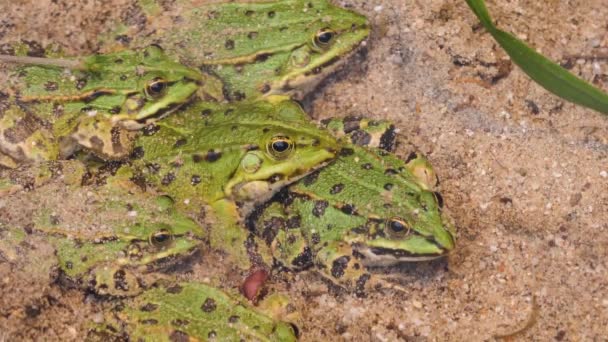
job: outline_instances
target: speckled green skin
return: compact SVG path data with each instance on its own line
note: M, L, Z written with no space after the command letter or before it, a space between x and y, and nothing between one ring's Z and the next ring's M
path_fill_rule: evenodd
M44 235L55 248L59 266L65 276L100 294L116 296L133 296L141 291L140 280L152 270L162 268L178 258L191 255L207 234L193 221L174 210L173 203L169 198L144 193L127 180L116 177L102 187L81 186L81 182L88 174L83 165L76 161L62 161L42 164L29 168L23 168L3 173L1 178L18 188L3 198L14 208L12 212L0 212L0 226Z
M148 130L137 140L132 168L122 172L133 172L133 177L143 179L157 190L174 198L179 207L198 216L203 207L206 220L213 228L211 232L211 246L220 249L231 249L230 254L236 257L239 263L247 265L249 258L244 247L247 235L241 221L255 204L270 198L272 194L282 187L322 166L333 158L341 146L329 132L310 122L300 107L295 102L278 100L278 102L266 101L229 106L205 103L198 103L181 112L179 116L173 116L157 123L155 127ZM278 155L271 150L273 140L281 137L288 139L292 148L284 154Z
M370 277L365 267L371 265L388 265L404 261L408 262L432 259L443 255L454 248L454 241L447 218L442 217L438 194L427 190L430 186L425 179L413 174L408 164L382 149L353 146L344 149L332 164L311 174L290 186L267 205L261 207L251 221L257 234L268 244L275 259L288 268L305 269L314 266L323 274L334 282L362 291ZM371 139L353 139L363 135L359 126L348 131L347 137L353 141L371 142ZM419 157L412 160L418 169L423 159ZM337 122L325 122L330 127L345 126ZM383 123L371 126L371 132L381 132L375 129ZM377 139L388 143L389 139Z
M33 60L26 57L17 57L19 64L14 70L15 74L10 90L0 93L0 162L10 167L23 162L50 160L67 157L81 146L105 158L120 158L128 155L132 139L127 131L139 129L148 123L168 114L190 100L204 82L204 78L198 70L188 68L170 59L157 47L151 46L145 49L84 57L78 60L63 59L59 60L42 58ZM155 83L164 85L161 91L155 92L149 86ZM53 65L41 65L48 62Z
M294 330L289 324L275 320L261 313L238 295L226 293L204 284L196 283L180 283L178 284L164 284L149 290L127 303L126 307L117 314L119 321L123 324L130 340L154 341L183 341L189 338L202 341L240 341L297 341ZM96 334L101 337L110 337L102 334L106 329L100 329Z
M218 76L224 83L224 94L229 101L252 99L275 94L285 94L300 98L313 89L315 85L345 61L347 56L369 35L369 27L366 17L333 5L327 0L295 0L236 2L210 4L186 0L177 2L177 6L183 6L173 21L167 19L164 2L139 1L140 9L147 17L146 23L129 27L123 26L110 35L110 42L125 42L131 40L127 47L145 46L151 43L160 44L170 55L178 57L189 66L195 66L208 73ZM314 37L329 29L334 36L324 44Z

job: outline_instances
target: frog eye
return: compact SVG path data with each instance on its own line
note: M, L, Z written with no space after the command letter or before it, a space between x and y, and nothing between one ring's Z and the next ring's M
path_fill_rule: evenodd
M331 44L334 39L336 35L336 33L332 30L328 28L326 28L319 30L316 34L314 39L314 43L315 47L320 48L326 48Z
M147 96L154 98L158 98L164 94L167 88L167 81L161 78L155 78L149 82L146 86L145 91Z
M270 155L276 159L284 159L288 157L294 150L294 146L293 142L289 137L280 135L272 138L267 146L267 151Z
M398 217L394 217L387 221L386 225L388 232L389 236L397 238L406 236L410 232L410 228L409 224L402 219Z
M158 248L165 247L170 244L173 239L173 235L172 234L169 230L165 229L160 229L152 234L149 239L150 244Z

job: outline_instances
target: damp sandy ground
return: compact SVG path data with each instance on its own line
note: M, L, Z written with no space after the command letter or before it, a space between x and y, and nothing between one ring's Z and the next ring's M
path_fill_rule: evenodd
M600 341L607 337L608 318L608 117L567 103L545 92L509 63L507 56L484 31L463 1L386 0L382 1L337 1L368 16L375 27L363 54L358 55L343 72L331 78L305 104L315 119L333 116L360 115L393 120L402 132L404 150L414 148L426 154L439 174L443 195L458 229L458 248L440 265L395 270L409 290L406 294L388 291L373 293L363 299L330 291L315 275L298 274L288 290L302 314L301 340L404 341L460 340L483 341L516 332L509 340ZM604 0L582 1L550 1L491 3L491 11L500 26L535 45L544 54L567 65L574 72L608 91L608 3ZM129 1L22 1L0 2L0 42L24 39L46 44L56 41L72 54L95 52L95 36L112 25L110 21L130 14ZM86 334L84 321L98 316L87 297L78 292L53 285L12 276L0 259L1 322L10 318L10 331L0 331L0 340L18 338L43 340L79 339Z

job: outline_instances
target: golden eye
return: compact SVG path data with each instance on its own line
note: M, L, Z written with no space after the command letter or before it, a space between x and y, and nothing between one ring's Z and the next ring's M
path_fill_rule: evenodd
M319 30L316 34L314 39L314 43L315 47L320 48L327 48L333 41L336 35L336 33L332 30L328 28L326 28Z
M406 221L398 217L394 217L388 220L386 225L388 232L389 236L396 238L403 237L409 234L410 228Z
M166 91L167 87L167 83L164 79L160 78L155 78L149 82L146 86L145 91L146 91L146 95L153 98L157 98L163 95Z
M160 229L152 234L149 239L150 244L154 246L155 247L160 248L165 247L169 245L173 239L173 235L172 234L169 230L165 229Z
M290 138L286 136L279 135L274 137L270 140L267 146L267 151L273 158L278 159L284 159L288 157L294 151L294 146L293 142Z

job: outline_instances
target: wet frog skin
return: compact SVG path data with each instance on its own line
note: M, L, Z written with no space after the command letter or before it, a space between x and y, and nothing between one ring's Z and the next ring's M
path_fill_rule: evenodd
M58 161L5 172L2 178L22 188L2 198L3 203L9 203L14 210L8 211L0 210L0 226L45 236L48 242L54 246L60 269L67 278L102 295L131 296L139 293L146 277L151 271L168 266L180 258L190 257L205 237L203 229L192 220L175 211L172 201L168 197L142 193L134 185L123 189L123 183L116 180L100 187L80 185L87 172L83 164L76 161ZM57 195L49 197L49 192Z
M277 99L277 103L264 101L233 106L199 103L151 127L137 140L132 168L133 178L141 178L149 185L175 199L176 205L190 213L200 216L201 210L205 212L205 218L214 227L211 231L211 246L220 249L233 249L232 254L244 265L248 264L244 242L247 234L245 229L241 228L241 221L252 208L254 204L265 200L282 187L324 165L334 157L340 145L329 132L310 122L300 107L294 102Z
M371 276L365 267L372 266L385 266L401 262L411 262L434 259L445 254L454 248L454 240L448 220L441 214L441 195L429 191L430 184L410 171L408 164L384 150L354 146L349 149L344 149L334 162L325 168L316 171L279 193L273 201L262 207L251 217L250 225L269 246L275 259L288 268L305 269L314 266L319 272L332 281L359 292L363 291ZM416 158L413 163L415 170L420 167L422 158Z
M13 166L21 162L51 160L68 156L78 147L84 147L105 158L120 158L128 155L132 139L130 131L138 129L150 122L167 115L189 101L194 96L205 81L199 72L175 62L166 56L158 46L151 46L140 50L130 50L102 55L94 55L77 59L56 59L19 56L0 56L0 62L17 63L13 85L0 93L0 160Z
M129 47L144 46L153 43L161 44L172 56L178 57L186 64L218 77L224 82L224 94L228 100L233 101L258 98L276 94L288 95L299 99L308 93L324 78L347 60L347 56L369 35L369 25L365 17L346 9L335 6L329 0L282 0L274 1L231 2L203 4L199 1L179 1L178 5L184 7L174 22L167 19L162 2L140 1L140 8L149 16L145 29L121 27L111 35L112 41L130 41Z
M120 324L116 326L124 326L127 334L131 340L152 341L183 341L187 340L214 341L296 341L297 337L291 325L271 318L261 313L238 295L225 293L220 290L201 283L171 283L159 285L147 291L127 303L124 309L117 313ZM96 334L106 340L107 336L102 335L109 329L99 329Z

